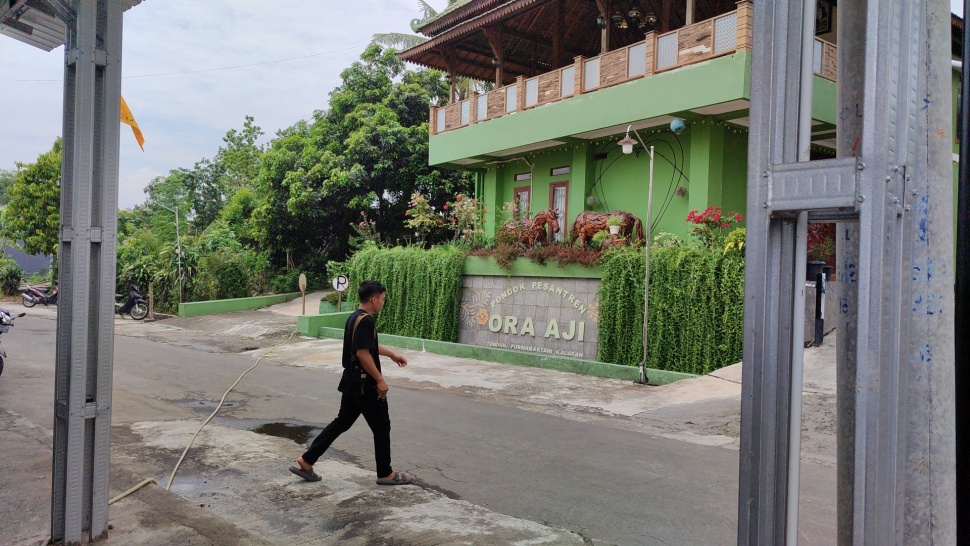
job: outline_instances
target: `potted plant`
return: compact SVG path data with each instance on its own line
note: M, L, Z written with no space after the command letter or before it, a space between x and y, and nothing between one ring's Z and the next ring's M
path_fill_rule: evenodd
M607 240L611 238L610 234L605 231L598 231L593 237L591 241L594 248L602 248L604 244Z
M617 215L613 215L606 219L606 224L609 230L610 234L614 235L618 234L623 220L621 216Z

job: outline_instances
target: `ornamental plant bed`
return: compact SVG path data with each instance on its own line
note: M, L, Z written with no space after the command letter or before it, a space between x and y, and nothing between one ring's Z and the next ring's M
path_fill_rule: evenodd
M499 245L493 248L481 248L473 250L468 254L471 256L495 258L496 264L505 269L510 269L514 260L518 258L526 258L539 265L544 265L550 262L554 262L560 267L564 267L569 264L578 264L584 267L597 268L603 255L602 250L591 248L582 248L578 246L561 243L556 243L547 245L535 246L524 249L520 245L506 244Z

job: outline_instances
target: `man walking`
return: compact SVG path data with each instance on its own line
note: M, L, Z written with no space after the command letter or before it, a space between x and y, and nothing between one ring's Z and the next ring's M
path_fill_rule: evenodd
M407 366L407 360L401 355L379 345L377 336L375 315L383 308L386 297L386 288L377 281L368 280L361 283L358 289L360 307L349 317L345 327L343 350L343 361L344 371L337 390L342 393L341 404L337 416L315 439L308 450L296 461L299 467L289 467L290 471L307 481L318 481L322 479L311 468L338 436L350 428L359 416L363 415L374 435L375 455L377 470L377 485L402 485L411 483L413 477L407 473L395 472L391 468L390 445L390 424L386 395L389 388L382 375L379 356L387 356L401 367Z

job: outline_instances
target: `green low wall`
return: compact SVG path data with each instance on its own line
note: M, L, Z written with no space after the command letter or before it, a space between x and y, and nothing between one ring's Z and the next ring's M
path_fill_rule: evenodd
M340 334L334 337L343 338L343 328L349 316L352 314L353 310L344 312L315 315L306 315L298 317L297 328L300 334L311 337L321 337L320 332L322 328L329 328L339 330Z
M239 311L256 309L292 300L300 296L300 292L289 293L243 298L184 303L179 304L178 315L182 317L230 313Z
M636 367L561 357L549 357L510 350L382 334L380 338L383 345L430 352L439 354L520 366L552 369L591 376L633 381L639 380L639 372ZM327 315L300 317L301 320L306 319L306 331L301 321L300 331L306 335L339 339L343 338L343 326L350 313L338 313ZM692 374L660 370L648 369L647 374L651 385L662 385L685 379L696 377ZM311 333L311 324L316 333Z

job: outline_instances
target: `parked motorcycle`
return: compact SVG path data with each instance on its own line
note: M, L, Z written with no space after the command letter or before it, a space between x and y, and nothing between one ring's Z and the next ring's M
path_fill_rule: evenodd
M10 328L14 325L15 318L23 317L27 313L21 313L15 317L7 310L0 308L0 334L8 332ZM1 344L0 347L0 375L2 375L5 361L7 357L6 353Z
M130 285L127 298L121 294L115 294L115 312L120 315L128 314L133 320L142 320L148 315L148 304L142 297L137 286L133 284Z
M34 287L29 285L24 290L22 294L22 302L24 306L29 308L34 306L39 303L46 305L57 305L58 293L58 286L56 282L51 290Z

